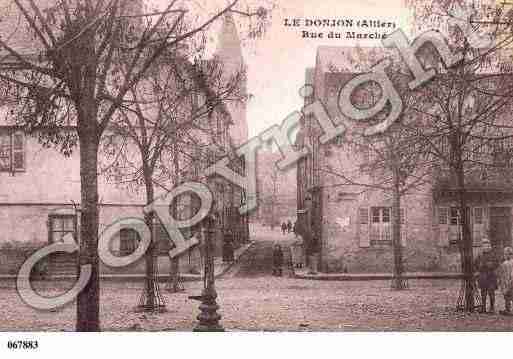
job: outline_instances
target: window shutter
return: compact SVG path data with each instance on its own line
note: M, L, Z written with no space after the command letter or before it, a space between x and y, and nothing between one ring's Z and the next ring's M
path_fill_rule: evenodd
M406 246L407 240L407 232L406 213L406 209L402 208L400 210L400 221L401 225L400 242L402 247Z
M369 209L367 208L359 208L358 213L358 235L359 243L360 247L370 247L369 230Z
M391 241L392 239L391 227L390 223L384 223L381 227L382 231L381 232L381 240L384 241Z
M381 212L380 208L376 207L371 207L369 211L369 238L370 244L374 243L382 239L382 221Z
M7 132L2 132L4 131L0 132L0 170L4 171L8 171L11 170L11 137L9 133Z
M439 223L438 221L439 233L439 245L445 247L449 246L449 209L446 207L439 207L438 210L438 217Z
M474 207L472 215L472 236L474 245L481 245L481 242L485 235L484 208L480 207Z
M13 134L12 159L12 169L17 172L25 170L25 140L23 132L16 132Z

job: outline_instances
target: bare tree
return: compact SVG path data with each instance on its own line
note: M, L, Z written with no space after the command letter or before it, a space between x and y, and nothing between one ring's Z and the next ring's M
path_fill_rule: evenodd
M394 276L392 286L396 289L405 289L407 285L404 275L404 268L402 236L401 225L404 217L401 200L405 195L410 194L422 187L430 180L432 162L427 157L423 147L416 137L415 132L410 129L418 120L409 106L411 101L412 92L408 89L406 82L409 77L405 69L397 63L389 71L389 75L396 86L404 104L404 108L401 116L386 132L372 136L365 136L363 126L352 122L346 122L347 132L344 138L343 148L354 154L352 167L342 163L343 159L339 157L340 163L336 169L329 167L319 169L324 173L339 180L336 185L353 187L363 192L377 190L392 197L392 226L391 236L394 258ZM357 71L366 71L380 53L372 49L365 51L358 47L351 53L346 55L350 67L339 69L332 66L332 72L340 74ZM381 96L381 90L377 84L369 83L356 90L353 96L353 105L362 108L369 108L375 105ZM387 112L385 109L369 120L377 122L382 121Z
M475 292L473 276L473 245L467 208L467 187L473 176L486 168L495 170L500 167L495 160L494 149L500 147L504 149L505 141L513 136L512 127L506 122L505 115L510 107L513 88L511 75L501 73L488 73L481 71L487 67L484 61L470 63L465 62L440 74L421 90L413 109L422 117L421 126L411 127L426 148L432 158L438 161L442 170L438 172L439 179L445 174L448 178L449 183L453 183L457 189L457 197L462 234L460 250L464 282L458 306L466 311L473 311L475 306ZM471 51L466 41L463 48L464 54Z
M239 84L245 75L242 71L224 81L229 76L223 76L223 65L216 60L202 61L196 56L195 64L186 59L187 54L174 52L165 55L156 63L144 78L131 92L131 97L123 103L119 112L112 122L112 136L120 136L122 140L118 149L113 151L111 136L106 136L107 154L106 168L114 182L135 186L142 182L145 190L147 204L153 203L157 190L166 192L184 180L182 173L186 172L190 173L202 163L207 155L197 156L201 149L211 145L221 147L227 144L226 138L219 144L219 135L226 135L230 120L228 111L225 107L227 102L245 100L240 92ZM149 310L158 309L158 284L155 278L156 269L154 264L156 240L153 228L156 220L151 212L144 218L152 236L151 244L146 254L146 285L143 307ZM174 257L171 261L171 280L174 288L178 291L178 259ZM130 142L135 147L139 160L135 160L131 155ZM176 200L173 207L175 218L180 214Z
M439 29L446 37L453 52L460 52L463 56L463 60L452 68L444 70L426 86L420 90L414 108L423 119L422 126L416 128L419 141L423 141L431 156L439 161L449 178L456 185L462 236L460 249L462 270L464 277L461 294L458 299L458 308L469 312L475 309L475 294L472 240L469 219L467 212L467 186L477 172L483 174L483 169L499 170L505 163L498 165L495 159L498 147L505 153L509 152L507 141L511 136L511 128L504 117L510 106L512 93L510 57L503 50L507 49L513 41L511 30L513 11L506 2L491 6L485 3L477 5L469 2L450 0L438 0L429 2L422 0L407 0L407 4L414 9L414 24L419 33L426 29ZM439 61L433 55L432 48L426 47L419 52L425 65ZM493 41L482 48L474 46L475 35L488 36ZM473 13L465 19L454 12L458 8ZM454 20L466 20L469 26L465 32L464 26L454 26Z

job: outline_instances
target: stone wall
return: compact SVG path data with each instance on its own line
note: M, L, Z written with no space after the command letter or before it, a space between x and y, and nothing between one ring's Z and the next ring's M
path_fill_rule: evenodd
M377 192L348 196L339 196L335 191L324 191L322 247L322 270L329 272L368 273L375 273L392 272L394 263L392 243L376 245L361 239L365 234L364 225L359 224L358 212L360 208L383 207L391 207L391 199L385 194ZM444 247L439 244L439 240L434 229L432 200L428 192L421 192L417 194L404 197L402 201L402 208L406 211L405 222L402 226L403 238L403 255L406 271L412 272L425 271L448 271L455 272L459 271L459 251L452 246Z
M62 205L0 205L0 225L3 230L0 236L0 274L16 274L24 261L38 249L48 244L48 219L51 214L74 214L72 205ZM100 208L100 233L111 224L122 218L132 217L141 218L141 206L105 206ZM184 273L195 272L201 269L201 261L199 249L195 248L183 254L180 259L180 271ZM122 274L139 273L144 273L144 258L135 263L124 268L112 268L100 263L101 273L118 273ZM169 258L162 254L158 259L158 273L170 273ZM119 234L112 238L110 246L113 250L119 250ZM216 255L220 255L220 244L216 244ZM219 238L216 242L220 242Z

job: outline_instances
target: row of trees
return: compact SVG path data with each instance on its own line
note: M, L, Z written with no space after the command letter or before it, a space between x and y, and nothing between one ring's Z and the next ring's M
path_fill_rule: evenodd
M394 251L394 284L396 288L404 288L402 248L400 239L402 198L428 183L446 180L445 184L455 190L459 209L462 234L460 249L462 271L465 275L461 303L464 311L473 311L475 307L474 298L475 292L473 276L473 245L469 218L466 214L469 183L478 178L483 186L483 174L504 174L512 160L513 150L510 140L513 136L513 127L508 117L511 112L513 89L513 78L509 72L511 59L506 56L505 46L511 42L511 21L500 20L498 15L505 13L504 5L475 8L470 4L458 1L418 1L407 2L415 11L414 25L419 35L424 30L435 28L443 30L453 52L461 52L463 60L450 68L442 68L441 61L435 48L428 43L416 53L425 68L436 68L440 70L432 80L415 90L408 89L408 82L413 80L413 76L399 59L388 69L389 75L399 91L404 105L401 117L386 133L368 137L356 125L349 133L346 145L368 155L361 157L357 172L331 170L331 174L341 179L341 184L385 191L392 199L392 239ZM473 47L460 27L450 25L456 5L473 12L475 16L465 19L473 30L489 35L495 42L484 48ZM357 92L353 98L360 107L372 107L379 99L381 94L375 85L368 85ZM377 62L376 54L362 53L351 60L357 64ZM372 120L381 121L387 113L387 108Z
M160 181L164 176L176 184L179 168L168 166L171 158L178 167L180 152L195 141L190 135L191 128L201 128L201 119L210 118L214 109L233 95L233 82L221 84L220 69L207 68L200 62L191 60L201 56L205 48L204 40L209 27L228 13L249 19L250 29L259 28L266 20L266 10L262 7L255 11L240 11L240 1L234 0L215 12L199 12L196 2L170 0L162 9L145 11L141 1L111 0L66 0L39 2L32 0L14 0L4 5L4 14L13 17L24 26L21 33L29 35L34 44L31 50L19 45L18 33L2 34L0 47L3 51L0 63L0 77L3 97L10 101L11 113L17 124L38 136L44 144L58 147L65 155L69 155L77 145L80 150L81 210L79 263L92 265L92 278L77 299L77 331L100 331L100 290L98 254L99 202L98 184L100 149L108 149L116 159L104 170L124 174L123 180L144 185L147 203L153 200L156 185L166 188ZM192 106L190 100L199 94L206 99L202 105ZM148 270L152 272L151 249L147 261ZM154 222L150 214L145 219L150 228ZM123 142L113 141L113 137L122 137Z

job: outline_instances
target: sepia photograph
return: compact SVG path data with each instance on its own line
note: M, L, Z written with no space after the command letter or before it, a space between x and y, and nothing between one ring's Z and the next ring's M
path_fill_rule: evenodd
M430 335L470 332L477 342L485 335L507 344L513 324L513 1L489 0L0 0L0 353L52 353L59 339L73 349L82 336L67 337L70 332L94 332L91 343L105 343L107 336L125 343L125 350L137 344L133 333L149 334L143 339L163 344L183 337L192 346L200 332L222 332L222 338L243 335L245 345L284 339L288 346L319 334L325 351L307 356L333 355L328 348L339 340L369 343L380 333L400 344L410 334Z

